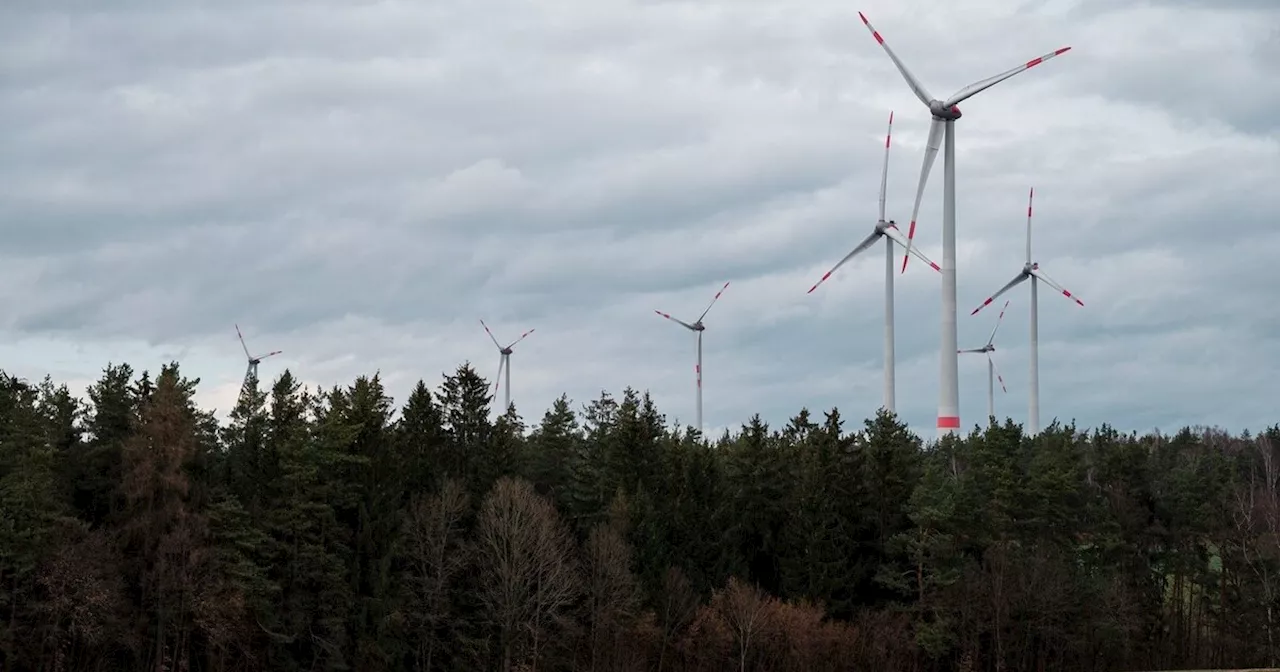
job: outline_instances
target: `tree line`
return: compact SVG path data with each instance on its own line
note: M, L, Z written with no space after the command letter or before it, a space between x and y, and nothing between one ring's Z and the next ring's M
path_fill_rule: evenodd
M362 670L576 670L609 671L1161 669L1188 666L1275 666L1280 655L1280 426L1240 437L1205 427L1144 436L1055 424L1032 438L1010 421L926 445L889 412L848 428L836 409L816 417L803 409L783 427L771 428L757 417L713 440L668 424L646 393L603 394L578 408L563 396L530 428L513 407L492 421L490 385L465 364L432 389L420 381L398 410L376 375L329 389L306 389L287 371L265 391L252 379L223 424L192 401L196 384L171 363L155 375L109 364L83 400L48 378L37 384L0 374L0 670Z

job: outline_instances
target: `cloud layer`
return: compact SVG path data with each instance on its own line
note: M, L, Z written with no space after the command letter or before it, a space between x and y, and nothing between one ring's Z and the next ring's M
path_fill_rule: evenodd
M1071 53L971 98L957 127L960 347L981 346L999 309L967 314L1022 266L1026 189L1035 185L1034 254L1049 274L1085 299L1085 308L1041 292L1041 415L1138 430L1200 423L1255 429L1275 422L1280 325L1268 262L1280 255L1279 206L1280 7L1271 2L992 0L947 8L924 0L844 2L550 0L447 2L220 2L131 0L112 4L8 2L0 21L0 369L84 384L110 359L153 368L173 356L202 379L205 404L229 407L245 365L231 325L239 322L253 348L286 350L261 366L265 377L287 368L326 387L379 369L396 395L468 360L492 376L499 359L477 321L483 317L505 341L537 327L513 357L513 399L532 421L562 392L580 402L627 385L651 390L670 419L693 420L693 338L652 313L653 309L692 321L726 279L733 284L706 320L705 371L707 428L734 426L755 412L781 423L803 406L863 417L881 404L883 250L878 246L809 296L804 291L874 227L885 119L896 110L888 193L891 218L908 220L929 116L857 18L860 8L936 97L1068 43ZM939 300L937 275L916 264L897 280L898 412L930 437L937 403ZM994 354L1010 392L997 394L997 412L1022 421L1026 413L1028 293L1014 290ZM986 415L985 362L961 356L961 418L967 426ZM926 193L918 237L927 255L940 260L941 159Z

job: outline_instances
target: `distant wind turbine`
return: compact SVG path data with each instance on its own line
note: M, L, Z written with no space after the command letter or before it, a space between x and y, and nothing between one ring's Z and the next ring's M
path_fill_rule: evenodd
M909 251L913 241L919 208L932 165L945 133L944 173L941 348L939 398L937 429L940 436L957 432L960 426L959 407L956 301L955 182L955 121L961 118L959 103L1005 80L1070 50L1068 46L1030 60L1014 68L962 88L945 100L934 99L890 48L864 15L858 12L862 21L893 62L917 98L928 108L933 120L929 134L907 238ZM903 272L909 259L909 254L904 256Z
M699 433L703 428L703 397L702 374L702 334L705 329L702 320L730 283L726 282L720 290L716 293L711 302L697 320L690 324L673 317L666 313L657 310L653 311L663 317L679 324L697 334L696 345L696 363L695 367L696 383L696 420Z
M894 268L894 244L898 245L939 271L940 267L916 248L910 247L907 239L898 228L895 221L885 221L887 177L893 116L891 111L889 118L879 197L879 217L872 233L828 271L807 292L812 293L840 267L870 247L881 238L885 238L885 281L884 408L891 412L895 410Z
M513 347L535 331L535 329L528 330L517 339L505 347L501 346L491 331L484 322L479 320L500 354L500 364L494 387L494 395L496 396L497 391L505 370L504 399L504 404L502 413L506 413L510 406L510 357Z
M1003 379L1000 375L991 354L995 349L993 342L996 333L1001 323L1010 301L1006 302L1000 313L995 326L987 342L982 348L959 350L959 353L985 353L988 360L988 414L991 421L995 422L994 399L994 381L998 379L1003 391L1007 392Z
M237 323L235 326L238 337L247 358L248 364L244 381L241 385L247 386L249 382L250 378L257 379L257 375L258 365L262 360L283 353L280 350L272 351L266 354L256 357L251 354L246 344Z
M1083 307L1083 303L1078 297L1044 274L1038 263L1032 261L1031 248L1031 231L1033 188L1029 192L1027 215L1026 242L1026 258L1022 270L1007 284L972 311L971 315L975 315L983 308L993 302L996 298L1027 279L1031 279L1030 318L1030 366L1028 432L1033 434L1039 431L1039 395L1038 384L1039 380L1038 359L1038 281L1042 281L1079 305Z

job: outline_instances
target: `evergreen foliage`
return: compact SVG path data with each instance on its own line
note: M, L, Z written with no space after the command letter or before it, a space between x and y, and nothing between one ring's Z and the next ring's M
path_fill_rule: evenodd
M489 384L465 363L433 389L420 382L398 410L376 374L330 390L305 390L288 371L263 390L252 380L221 427L192 401L196 384L170 363L155 376L113 363L82 401L49 379L36 384L0 375L0 670L31 670L755 670L1148 669L1280 665L1280 426L1238 437L1204 427L1144 436L1055 424L1032 438L1010 421L927 444L883 410L852 431L836 409L817 417L804 409L782 427L772 429L757 416L713 442L691 429L670 427L647 394L628 389L576 406L563 396L530 428L513 407L495 414Z

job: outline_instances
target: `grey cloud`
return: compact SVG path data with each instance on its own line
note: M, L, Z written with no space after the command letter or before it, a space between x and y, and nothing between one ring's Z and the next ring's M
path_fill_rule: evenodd
M1163 0L1146 5L1086 4L1079 14L1089 25L1082 35L1082 48L1074 55L1083 65L1066 75L1076 89L1091 88L1117 98L1136 101L1192 119L1226 121L1244 132L1274 136L1280 128L1274 111L1280 104L1280 76L1273 65L1280 56L1280 6L1265 0L1241 0L1208 3L1201 0ZM1134 38L1140 32L1147 38L1140 41Z
M929 119L846 3L816 2L785 10L771 3L477 3L170 3L164 11L143 2L114 3L109 10L10 3L0 35L0 122L18 131L0 141L0 331L97 343L144 338L162 355L186 349L233 382L244 368L229 324L240 321L254 347L286 349L285 364L308 380L328 384L379 369L397 394L469 360L489 376L497 363L477 318L509 337L536 326L514 360L514 398L529 421L563 391L580 403L626 385L652 390L667 417L692 420L692 340L651 312L694 317L724 280L734 283L707 321L708 425L735 425L757 410L778 424L805 405L816 412L839 404L851 427L880 404L883 258L879 247L809 296L804 290L872 229L886 111L897 110L889 196L890 217L907 222ZM1277 362L1268 265L1280 248L1270 229L1280 152L1263 112L1276 86L1258 64L1275 45L1255 22L1215 55L1195 41L1168 59L1156 42L1180 24L1172 9L1141 9L1150 32L1126 30L1124 10L1081 16L1051 4L982 3L951 13L926 4L868 5L866 13L937 96L1065 43L1074 52L970 100L960 125L960 309L965 312L1012 276L1021 263L1026 187L1037 186L1036 256L1054 277L1085 298L1086 308L1041 294L1042 414L1137 429L1196 421L1242 426L1274 421L1258 400L1275 396L1259 362ZM899 407L911 424L929 429L937 398L937 275L917 264L897 279ZM1011 391L996 403L1019 419L1025 413L1026 297L1015 290L997 356ZM921 210L919 243L939 261L941 159ZM976 363L960 362L965 423L985 412L985 378ZM985 339L995 314L960 315L961 343ZM1224 31L1241 21L1225 10L1204 27ZM1231 94L1246 80L1263 89L1254 97Z

